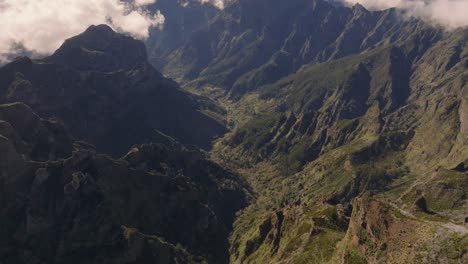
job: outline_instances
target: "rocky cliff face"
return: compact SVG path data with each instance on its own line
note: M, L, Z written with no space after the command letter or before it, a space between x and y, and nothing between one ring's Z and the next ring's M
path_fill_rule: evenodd
M74 136L96 145L98 150L115 155L123 155L134 143L159 142L162 133L188 144L194 144L207 149L211 147L211 141L225 131L224 126L215 117L222 111L207 100L182 91L176 83L164 77L147 63L145 47L142 42L117 34L106 26L92 26L84 33L66 41L55 54L42 60L32 60L28 58L20 58L0 69L0 102L13 102L20 101L26 103L42 116L49 117L56 117L63 121Z
M168 148L161 145L147 145L135 146L127 155L117 160L97 153L93 147L85 143L75 142L72 147L70 139L64 132L63 126L52 121L42 120L23 104L0 105L0 152L0 189L0 257L3 263L198 263L205 261L220 263L227 262L228 251L227 237L237 210L244 206L246 199L240 181L232 174L206 159L205 155L197 150L183 147Z

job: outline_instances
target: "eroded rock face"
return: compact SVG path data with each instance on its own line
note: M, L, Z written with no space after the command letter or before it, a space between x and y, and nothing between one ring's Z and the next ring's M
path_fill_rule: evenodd
M450 228L444 224L434 225L427 221L420 221L408 211L402 210L394 205L376 199L360 198L354 201L354 209L346 236L342 242L342 262L347 263L361 261L368 263L400 263L404 262L443 263L462 262L468 258L466 251L456 245L466 243L466 237L462 229Z
M28 106L22 103L12 103L14 104L0 105L0 134L7 138L15 146L16 150L28 159L43 161L51 159L70 157L72 149L72 140L61 123L54 119L46 120L42 119L35 114Z
M55 128L48 128L45 121L41 119L23 104L0 105L0 116L3 120L14 115L14 121L5 134L11 137L0 136L0 189L0 259L5 263L160 263L197 263L205 260L216 263L226 263L228 259L228 238L235 212L245 206L246 200L242 185L235 176L205 158L205 154L194 148L187 149L181 145L168 148L161 145L147 145L135 146L124 158L117 160L97 153L93 147L85 143L74 142L73 150L62 156L42 152L41 159L30 160L32 151L45 134L52 137ZM54 151L53 146L67 146L71 143L67 137L42 142L41 149Z

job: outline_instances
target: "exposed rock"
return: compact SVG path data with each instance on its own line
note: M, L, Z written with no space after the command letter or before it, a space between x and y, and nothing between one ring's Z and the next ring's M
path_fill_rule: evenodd
M0 259L6 263L79 263L132 263L136 262L189 263L201 263L205 261L217 263L228 263L228 239L235 213L246 204L246 194L238 178L207 159L204 154L195 148L187 148L181 145L176 150L160 145L138 145L124 158L117 160L98 154L91 146L81 142L73 144L75 149L68 157L52 159L44 162L36 161L27 161L22 157L29 154L29 149L17 149L14 143L4 136L0 136L0 237ZM44 122L23 105L0 105L0 117L10 117L4 113L16 113L20 108L23 114L13 115L16 122L12 134L25 136L20 139L28 146L35 146L43 137L37 137L35 131L48 135L54 132L44 127ZM41 147L46 150L52 145L69 144L69 137L44 142Z

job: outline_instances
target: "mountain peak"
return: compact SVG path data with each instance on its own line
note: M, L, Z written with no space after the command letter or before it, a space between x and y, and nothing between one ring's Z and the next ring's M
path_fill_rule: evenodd
M92 25L87 28L85 32L86 33L106 33L117 34L111 27L105 24L100 24L98 25Z
M78 36L66 40L62 46L51 56L45 59L45 61L66 65L78 70L87 71L93 71L110 72L128 69L147 63L147 58L146 49L144 43L129 36L117 33L110 27L106 25L91 25L88 29Z
M366 14L370 12L362 5L363 4L358 3L356 4L352 7L353 12L356 14Z

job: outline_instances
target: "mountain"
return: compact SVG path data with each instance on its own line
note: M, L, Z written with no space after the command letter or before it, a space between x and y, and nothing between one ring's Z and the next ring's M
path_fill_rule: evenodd
M466 130L467 98L468 34L461 33L428 49L421 57L416 59L403 47L393 45L317 65L308 66L299 71L240 100L239 108L248 110L240 114L246 121L216 145L214 152L220 162L241 168L249 182L260 197L238 220L233 237L231 261L235 263L252 262L268 257L272 262L311 263L355 263L350 260L356 258L363 263L464 262L467 253L460 249L466 246L466 198L468 182L466 171L468 134ZM247 112L252 118L245 118Z
M234 0L209 21L208 25L193 31L188 40L169 54L165 65L158 65L161 71L179 81L185 89L206 95L217 100L227 110L226 119L233 129L217 142L210 156L221 165L237 171L246 179L256 195L256 200L237 217L231 237L231 263L463 263L467 261L467 186L468 136L466 127L468 84L468 32L466 28L448 30L415 18L404 18L398 8L372 12L359 5L348 7L322 0L265 1L261 0Z
M6 102L0 106L0 263L228 263L228 240L236 212L246 205L248 197L244 182L235 174L210 161L207 153L189 143L209 148L213 139L226 131L223 124L215 118L222 110L208 99L185 92L173 81L165 78L147 63L145 44L130 37L116 33L108 25L90 26L84 33L66 41L53 55L40 60L20 58L0 68L0 100Z
M182 83L186 88L196 90L208 89L208 95L211 87L220 88L223 94L228 94L230 98L237 99L245 93L263 85L272 83L295 72L304 65L324 62L340 58L390 43L398 44L413 43L415 51L423 50L443 37L444 30L435 28L422 21L415 19L401 19L401 14L395 9L371 12L359 4L351 8L344 7L331 1L317 0L294 0L285 2L280 0L238 0L229 2L225 9L210 20L208 25L193 31L188 40L166 56L168 61L164 66L151 59L164 73ZM152 43L148 43L149 49L153 49Z
M170 148L160 145L150 144L134 146L123 158L115 159L97 153L94 147L84 142L72 142L63 125L53 120L40 119L28 106L21 103L0 105L0 190L0 258L3 263L207 263L226 263L228 254L227 239L236 211L245 205L246 197L241 182L232 174L207 159L205 154L194 148L188 148L181 145Z
M161 10L167 22L163 28L154 28L146 44L116 33L106 26L95 26L67 41L52 55L39 61L21 57L0 69L0 138L0 262L5 263L298 263L467 263L468 257L468 28L449 29L403 14L398 8L371 12L361 5L345 6L336 1L314 0L230 0L221 11L202 1L159 0L148 8Z
M183 45L190 39L192 32L209 25L209 21L220 11L210 4L203 4L199 1L185 0L158 0L148 8L153 11L158 10L165 16L165 22L163 27L154 29L151 33L149 38L146 42L148 49L149 59L155 67L159 68L171 61L170 55L179 47Z
M6 103L20 101L26 103L40 115L46 117L56 117L63 121L74 136L94 144L100 151L118 156L124 154L133 144L160 141L163 133L184 143L197 145L208 150L214 138L223 134L225 130L224 126L216 117L222 111L207 99L189 94L181 90L176 82L164 77L147 62L146 50L143 43L132 38L118 34L106 25L92 26L80 35L68 40L51 56L40 60L34 60L27 58L20 58L0 68L0 101Z

